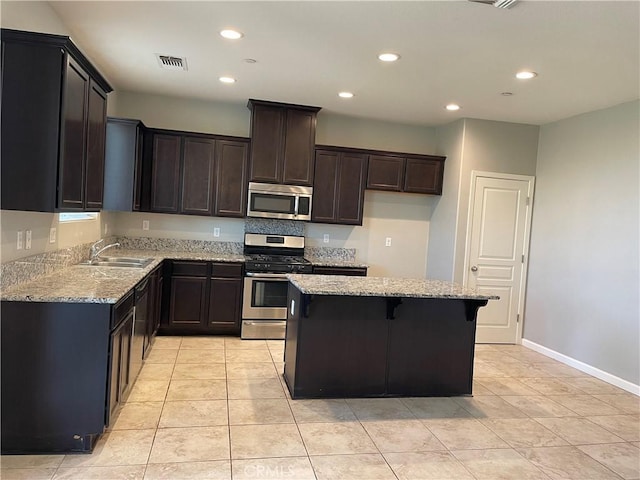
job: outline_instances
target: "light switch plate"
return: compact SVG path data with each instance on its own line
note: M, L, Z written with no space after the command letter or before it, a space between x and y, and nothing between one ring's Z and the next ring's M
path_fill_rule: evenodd
M23 248L23 233L22 231L18 231L17 234L17 244L16 246L17 250L22 250Z
M57 230L54 226L50 228L49 243L54 243L56 242Z
M32 239L32 231L30 230L26 230L25 235L25 249L27 250L31 249Z

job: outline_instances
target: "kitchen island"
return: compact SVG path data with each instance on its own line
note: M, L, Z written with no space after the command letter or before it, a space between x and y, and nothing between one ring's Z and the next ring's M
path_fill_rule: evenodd
M328 275L288 275L289 285L284 377L292 398L415 396L472 395L473 368L477 311L489 301L500 297L480 293L453 283L433 280L371 277L352 277Z

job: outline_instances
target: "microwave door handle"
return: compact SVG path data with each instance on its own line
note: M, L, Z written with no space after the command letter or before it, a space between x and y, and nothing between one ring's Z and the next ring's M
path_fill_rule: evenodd
M299 204L299 195L296 195L295 197L294 210L294 216L296 217L298 216Z

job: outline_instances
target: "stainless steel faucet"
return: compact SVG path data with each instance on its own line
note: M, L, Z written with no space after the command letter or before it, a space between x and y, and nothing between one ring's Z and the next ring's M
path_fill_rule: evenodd
M98 261L101 253L108 249L115 247L119 247L120 243L117 242L112 244L107 245L99 249L99 245L104 242L104 239L101 239L96 242L90 247L90 263L94 264Z

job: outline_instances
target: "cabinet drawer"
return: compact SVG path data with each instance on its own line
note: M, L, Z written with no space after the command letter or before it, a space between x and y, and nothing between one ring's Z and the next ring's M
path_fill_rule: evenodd
M207 262L192 262L172 261L172 275L175 276L181 275L188 276L200 276L207 277Z
M217 277L238 278L242 277L242 270L243 266L239 263L212 263L212 277Z
M319 266L315 266L313 270L313 274L330 275L336 275L359 276L367 276L367 268L357 267L341 267Z
M111 318L111 322L110 327L112 330L116 327L123 321L134 306L134 298L133 291L130 291L125 298L121 300L114 306L113 311Z

